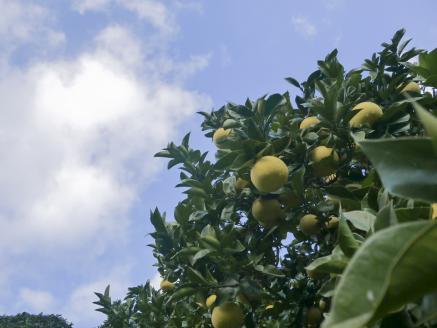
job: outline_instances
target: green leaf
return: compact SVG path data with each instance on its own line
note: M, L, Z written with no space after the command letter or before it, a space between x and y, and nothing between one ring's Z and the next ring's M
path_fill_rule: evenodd
M393 225L397 223L398 221L395 210L393 209L393 205L391 201L390 203L381 208L381 210L377 213L375 222L374 227L375 231L381 230Z
M352 257L355 252L359 247L360 243L354 238L353 234L348 225L346 221L347 220L340 220L339 222L338 233L338 243L341 249L346 256L351 257Z
M375 221L375 215L372 214L368 212L362 211L352 211L348 212L344 212L340 215L345 219L348 220L354 227L360 230L368 232L372 229Z
M389 190L391 193L399 196L421 200L432 203L437 201L437 155L434 154L432 139L424 138L409 138L372 140L361 141L359 143L363 151L369 158L378 172L385 188Z
M193 257L191 261L191 265L193 265L200 259L206 256L212 252L214 251L210 249L203 249L199 251L198 251Z
M192 287L183 287L178 290L171 295L167 302L168 303L174 302L181 299L194 294L197 292L197 289Z
M437 239L437 224L421 221L401 224L379 231L369 238L359 249L351 260L340 281L333 299L331 313L321 327L326 328L361 328L365 326L369 326L388 313L398 309L403 305L416 300L420 297L437 289L437 280L434 275L437 270L437 249L434 244Z
M432 139L434 147L435 153L436 155L437 153L437 117L433 115L422 107L421 105L414 101L413 105L417 113L419 118L424 126L428 136Z
M194 282L196 282L203 285L209 285L209 283L203 276L200 272L195 269L191 267L188 267L186 272L190 279Z
M285 77L285 80L294 86L298 88L303 91L303 90L299 82L295 79L291 77L287 77L286 79Z
M348 259L338 246L336 247L330 255L318 258L308 265L308 266L304 268L308 271L316 273L330 273L341 274L346 267L348 263Z
M285 275L279 269L272 265L265 265L267 266L260 265L256 265L254 269L265 274L276 277L285 277Z

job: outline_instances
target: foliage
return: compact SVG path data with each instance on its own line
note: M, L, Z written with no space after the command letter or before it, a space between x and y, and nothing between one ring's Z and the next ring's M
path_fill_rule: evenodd
M69 328L74 327L59 315L43 315L42 313L37 315L33 315L25 312L12 316L0 316L0 327L15 328Z
M289 93L266 95L254 101L248 99L244 104L229 103L211 113L200 112L204 119L202 127L209 138L220 128L231 130L218 140L215 161L207 161L207 153L189 148L189 133L179 145L171 143L155 156L169 158L168 168L179 166L180 184L187 197L176 206L172 221L157 209L151 212L151 221L154 227L152 248L160 275L176 284L171 290L156 291L148 284L130 289L124 301L111 301L108 288L96 303L107 317L103 327L211 327L211 310L204 304L208 295L217 294L215 306L228 302L238 302L245 314L245 327L318 327L321 310L325 312L321 326L326 328L382 327L431 327L437 324L437 287L434 273L437 268L437 226L431 221L432 203L437 203L437 125L435 115L437 100L434 93L437 49L429 53L414 48L405 50L410 41L402 41L404 30L400 30L359 68L347 72L339 62L336 49L318 62L318 68L302 83L291 77L287 79L299 92L292 100ZM241 184L241 180L251 181L251 168L262 156L275 156L285 163L289 171L287 183L277 191L267 193L258 191L252 183ZM281 201L283 217L274 225L262 225L251 215L252 203L260 199ZM352 118L365 109L352 109L361 102L373 102L383 110L377 117L360 114L360 124L349 124ZM421 93L406 93L401 89L412 80L421 86ZM302 119L316 116L306 128L299 128ZM314 149L322 150L324 156L314 156ZM409 62L417 55L420 59L416 65ZM293 201L285 201L292 194Z

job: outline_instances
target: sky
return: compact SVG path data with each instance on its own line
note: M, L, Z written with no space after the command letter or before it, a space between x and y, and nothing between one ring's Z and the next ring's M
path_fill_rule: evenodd
M151 250L149 210L157 206L172 219L173 208L183 197L181 189L175 189L179 172L165 170L166 160L152 157L170 141L179 142L185 133L191 131L192 146L214 154L214 148L200 130L200 117L196 112L220 108L226 101L243 102L248 97L255 99L267 93L297 92L283 79L289 75L301 81L316 68L316 61L335 48L339 48L339 58L348 70L357 67L403 26L415 46L430 50L437 47L437 1L425 0L413 6L411 1L281 0L223 0L219 1L183 0L0 0L0 212L0 314L15 314L21 312L61 314L79 328L96 327L105 317L96 311L94 291L102 292L109 283L113 298L124 297L128 287L144 283L148 278L155 284L159 283Z

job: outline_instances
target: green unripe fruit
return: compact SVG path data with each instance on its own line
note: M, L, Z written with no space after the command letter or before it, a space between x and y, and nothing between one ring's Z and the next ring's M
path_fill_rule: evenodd
M259 191L267 193L276 191L280 188L287 182L288 178L288 168L286 164L280 159L274 156L264 156L258 160L252 168L250 174L251 180L253 184Z
M299 226L301 231L305 234L308 235L314 235L319 233L320 232L320 228L318 224L318 220L316 215L310 214L305 214L300 220Z
M252 207L252 215L262 226L266 228L270 228L276 225L284 215L281 205L277 199L264 199L258 198L253 202Z

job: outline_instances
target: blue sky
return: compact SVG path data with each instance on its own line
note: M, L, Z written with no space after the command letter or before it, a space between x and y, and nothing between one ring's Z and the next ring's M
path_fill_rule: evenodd
M316 62L334 48L339 48L341 60L348 69L358 66L398 29L405 27L415 46L428 49L436 48L437 25L435 18L437 2L429 0L413 5L411 1L375 1L315 0L310 2L285 0L268 1L228 0L214 1L180 0L97 0L47 1L0 0L0 152L2 167L0 178L0 312L11 314L23 311L62 314L79 328L97 326L104 317L95 311L93 291L102 291L107 284L111 284L114 296L122 297L129 286L144 283L146 279L159 280L152 265L154 261L145 234L151 231L147 211L156 206L170 214L182 195L174 186L177 182L177 171L165 171L165 161L152 157L171 140L178 141L186 132L192 131L192 145L214 153L210 140L203 138L199 127L200 117L194 112L219 107L227 101L242 102L247 97L256 98L266 93L295 91L283 80L289 75L301 80L315 69Z

